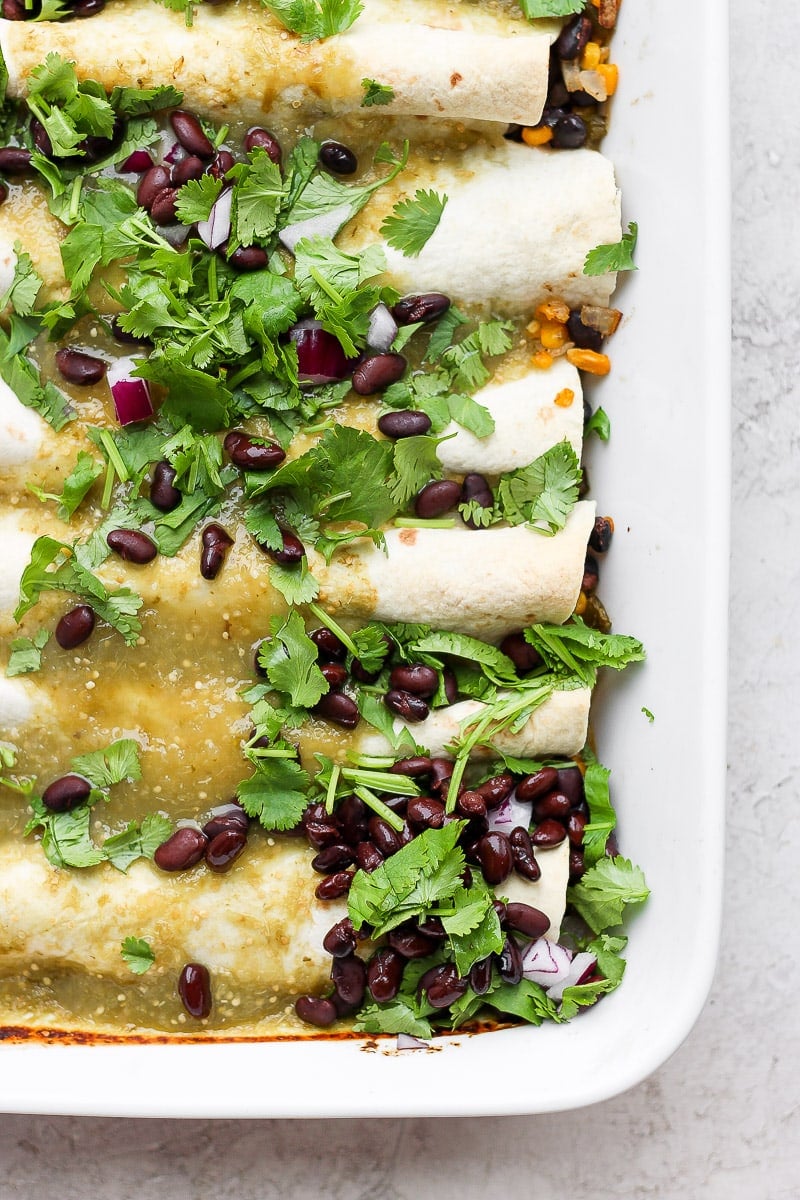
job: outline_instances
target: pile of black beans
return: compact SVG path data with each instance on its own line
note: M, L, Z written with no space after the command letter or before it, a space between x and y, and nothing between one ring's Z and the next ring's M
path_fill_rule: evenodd
M461 786L453 815L446 814L446 804L453 765L449 760L422 756L398 761L391 770L416 779L427 794L411 798L382 794L381 800L404 820L400 833L353 795L345 797L330 815L321 803L309 805L302 819L302 830L316 853L311 866L324 877L314 893L320 900L334 900L348 894L356 868L371 872L420 833L458 819L468 821L459 839L467 860L465 883L469 884L473 870L479 870L490 885L498 888L515 871L532 882L541 876L535 853L570 840L570 882L583 875L583 831L589 816L580 768L572 764L547 767L523 778L504 772L473 788ZM358 943L371 935L368 926L357 930L347 916L331 926L322 945L333 958L331 977L334 991L329 997L301 996L296 1003L296 1013L306 1022L323 1028L359 1009L368 991L374 1001L388 1002L398 994L407 962L434 954L447 936L438 918L407 922L387 934L386 941L366 960L356 954ZM439 964L423 975L419 985L434 1008L446 1009L470 988L479 996L489 990L494 966L506 983L517 983L523 978L520 951L514 932L534 941L550 928L547 917L531 905L494 902L505 936L503 951L474 965L467 978L459 978L453 963ZM530 821L506 833L488 830L487 813L500 806L514 790L517 799L531 804Z
M190 869L204 859L208 868L217 873L226 872L245 850L251 820L235 800L225 811L211 816L201 828L187 825L179 827L155 851L154 859L155 865L165 872L177 873Z

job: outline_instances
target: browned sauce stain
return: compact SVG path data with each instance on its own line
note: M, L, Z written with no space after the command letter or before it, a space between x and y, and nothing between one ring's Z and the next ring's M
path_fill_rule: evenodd
M399 540L406 546L412 547L416 544L417 538L417 531L413 528L406 528L401 530L399 536Z
M454 88L462 81L463 77L459 72L453 72L450 78L450 85Z

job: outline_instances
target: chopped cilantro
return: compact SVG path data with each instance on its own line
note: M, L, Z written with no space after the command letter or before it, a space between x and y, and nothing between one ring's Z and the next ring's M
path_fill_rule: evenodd
M299 822L307 803L307 792L310 781L307 773L298 762L285 758L266 758L259 761L256 771L250 778L240 783L237 789L237 795L248 815L258 819L266 830L285 830L294 828Z
M636 270L637 268L633 260L633 254L636 246L638 235L638 224L630 221L627 231L618 243L600 245L596 247L587 254L583 270L584 275L594 276L616 271Z
M157 849L172 833L172 823L165 817L160 814L149 814L139 823L133 821L121 832L106 838L102 846L105 856L112 865L124 873L132 863L142 857L152 859Z
M496 503L499 513L512 525L526 523L539 532L551 535L564 528L569 514L577 500L581 474L578 458L571 444L566 439L549 449L530 464L502 477L496 491Z
M74 418L68 398L49 380L42 384L38 370L22 353L12 351L12 344L7 333L0 328L0 375L23 405L36 411L58 432Z
M288 694L292 705L311 709L330 688L317 663L318 650L306 633L303 619L297 611L293 609L282 623L279 619L273 619L272 637L262 643L259 653L259 663L266 671L270 682L276 690Z
M360 85L365 92L361 102L361 107L382 106L391 104L394 99L394 91L391 86L382 84L373 79L363 78Z
M106 789L126 780L133 782L141 779L141 770L139 760L140 745L133 739L119 739L104 749L87 753L72 759L72 770L89 780L95 788Z
M437 228L448 199L446 194L440 195L433 190L417 189L414 197L398 201L394 206L391 214L385 218L380 227L380 233L392 247L410 258L419 254Z
M97 865L104 860L103 850L93 842L90 834L91 804L87 803L67 812L55 813L46 808L39 797L31 796L30 803L33 814L24 831L25 835L38 830L42 832L41 844L45 855L52 866L84 868Z
M155 953L147 940L128 935L121 943L121 956L132 972L137 975L144 974L155 963Z
M210 175L205 175L198 179L192 179L181 186L177 193L176 206L176 215L179 221L186 225L208 220L210 211L223 188L223 181Z
M359 0L261 0L264 5L288 30L299 35L304 42L319 40L344 32L352 26L364 9Z
M297 605L306 604L315 599L319 593L319 583L309 570L305 557L298 568L285 566L278 564L272 564L269 569L269 580L272 587L281 594L289 605Z
M568 889L568 899L595 934L621 923L627 905L643 903L649 894L642 869L621 856L601 858L587 870L578 883Z
M574 616L562 626L538 624L524 630L526 641L535 648L549 669L561 675L577 677L586 686L595 686L597 667L619 669L645 658L645 651L640 641L628 635L607 634L587 626L580 617Z
M14 312L23 317L33 314L36 299L43 283L42 279L35 270L29 254L23 250L21 243L17 241L14 245L15 263L12 281L5 293L0 299L0 311L10 304Z
M647 718L650 724L654 723L655 718L654 714L646 707L642 705L641 711Z
M606 441L609 439L611 431L611 423L607 413L600 405L592 414L586 424L584 430L584 435L587 436L595 432L601 440Z
M62 492L58 494L48 493L30 483L27 488L42 502L52 501L58 503L57 516L63 521L68 522L88 493L96 479L102 474L103 468L93 456L80 450L75 465L65 480Z
M521 10L526 17L531 20L542 18L568 16L582 12L585 6L584 0L518 0Z
M16 676L37 671L41 668L42 651L52 635L47 631L42 629L36 632L32 638L23 637L11 640L11 651L6 669L6 676L10 678Z

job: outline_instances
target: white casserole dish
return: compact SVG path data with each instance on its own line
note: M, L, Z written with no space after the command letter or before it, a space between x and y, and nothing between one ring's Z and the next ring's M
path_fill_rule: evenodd
M589 466L593 494L616 521L617 533L601 591L618 629L641 637L650 653L646 666L601 685L594 721L600 757L611 769L623 852L643 866L653 895L631 924L627 974L621 989L566 1027L522 1028L439 1041L431 1051L394 1053L394 1042L318 1041L249 1044L66 1046L27 1043L0 1046L0 1111L146 1116L378 1116L531 1113L573 1108L607 1098L641 1081L677 1048L699 1015L710 985L716 958L722 883L729 478L729 336L726 6L723 0L704 0L695 7L690 38L670 7L654 0L627 0L614 41L614 58L621 66L621 85L604 151L616 162L626 220L639 221L638 271L616 294L627 320L610 347L614 368L592 397L610 413L613 430L608 446L596 446Z

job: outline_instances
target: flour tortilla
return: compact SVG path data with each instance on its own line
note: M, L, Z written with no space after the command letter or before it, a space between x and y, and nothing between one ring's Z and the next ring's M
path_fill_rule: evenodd
M298 110L306 123L312 114L358 112L364 99L363 78L374 79L394 90L390 113L533 124L539 120L547 93L549 47L560 23L545 21L531 23L472 5L452 6L427 0L366 0L364 13L348 32L321 42L302 43L257 3L196 6L192 28L187 28L183 13L171 12L144 0L116 0L90 20L66 23L0 22L0 42L9 72L9 92L13 97L24 95L27 75L54 50L75 63L79 77L100 81L109 92L115 85L149 87L170 83L183 92L185 105L222 121L257 121L276 109Z
M477 746L471 756L476 759L491 758L495 750L521 757L541 758L552 755L574 756L582 750L586 742L591 694L589 687L554 692L533 714L518 731L504 730L492 736L486 745ZM434 709L425 721L410 724L397 717L394 722L395 732L408 729L417 744L433 757L448 756L448 749L458 736L464 723L477 717L485 711L486 706L477 700L465 700L444 708ZM384 755L393 753L393 745L380 732L371 730L358 738L358 752L370 755Z

